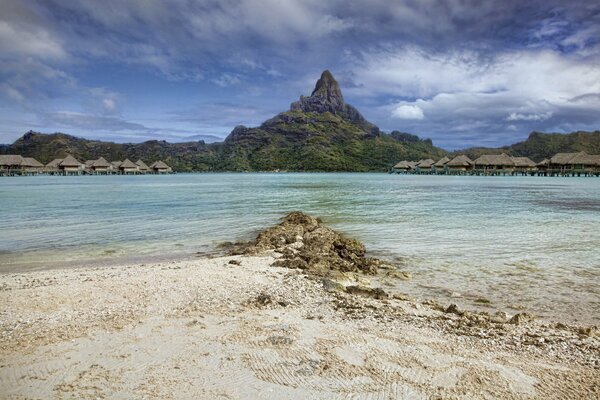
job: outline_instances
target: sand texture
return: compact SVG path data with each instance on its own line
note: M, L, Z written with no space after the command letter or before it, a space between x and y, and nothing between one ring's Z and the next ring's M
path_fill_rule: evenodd
M439 305L398 298L373 298L367 293L348 294L326 280L306 275L306 271L272 266L276 255L236 256L144 265L52 270L0 275L0 398L13 399L159 398L166 399L400 399L455 398L552 399L600 397L599 341L594 331L582 332L567 326L554 327L526 321L520 324L502 322L479 325L455 310L441 310Z

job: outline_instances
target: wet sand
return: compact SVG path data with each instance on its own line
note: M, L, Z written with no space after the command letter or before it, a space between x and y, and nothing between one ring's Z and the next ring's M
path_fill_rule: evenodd
M306 276L303 271L271 266L277 253L261 256L239 256L95 268L75 268L0 275L0 397L10 399L37 398L93 398L296 399L300 398L337 399L501 398L505 399L598 398L600 394L600 339L593 330L524 321L514 324L476 317L430 302L419 302L399 296L379 299L344 292L330 282Z

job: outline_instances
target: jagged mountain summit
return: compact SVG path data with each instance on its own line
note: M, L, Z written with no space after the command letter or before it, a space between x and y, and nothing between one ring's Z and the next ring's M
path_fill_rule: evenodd
M329 70L325 70L316 84L315 88L310 97L301 96L299 100L291 104L290 111L313 112L320 113L329 112L336 115L339 115L348 120L362 123L366 122L363 116L352 106L345 103L341 90L338 83Z

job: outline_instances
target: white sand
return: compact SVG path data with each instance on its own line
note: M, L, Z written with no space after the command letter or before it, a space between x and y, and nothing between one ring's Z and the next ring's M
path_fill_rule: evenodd
M67 269L0 275L0 398L14 399L31 398L294 399L312 399L529 398L600 398L599 341L597 337L579 337L570 330L552 330L538 326L502 328L498 333L467 334L455 317L411 301L376 300L325 291L318 280L308 279L299 271L270 267L272 257L229 257L180 262L92 269ZM241 260L242 266L227 264L231 259ZM270 295L257 301L261 292Z

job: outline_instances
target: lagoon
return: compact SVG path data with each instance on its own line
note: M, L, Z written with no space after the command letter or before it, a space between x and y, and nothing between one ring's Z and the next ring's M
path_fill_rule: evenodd
M77 265L103 265L129 260L133 262L190 257L215 250L219 242L252 239L258 230L277 222L287 211L300 210L320 217L330 226L362 241L374 255L392 260L402 269L414 275L412 280L398 283L393 290L423 299L432 297L443 304L456 303L464 307L512 312L523 309L542 318L579 323L600 323L600 180L591 178L435 176L335 173L216 173L139 176L101 176L4 178L0 182L0 272Z

